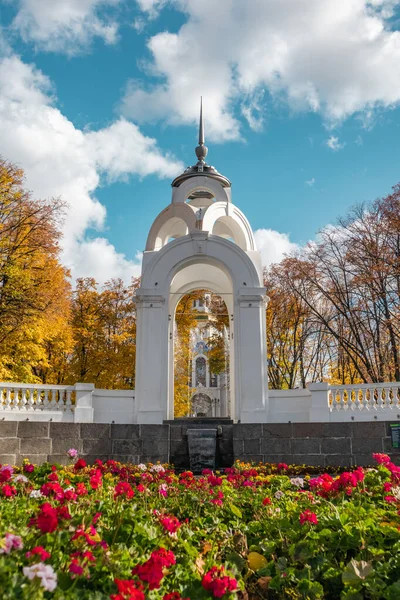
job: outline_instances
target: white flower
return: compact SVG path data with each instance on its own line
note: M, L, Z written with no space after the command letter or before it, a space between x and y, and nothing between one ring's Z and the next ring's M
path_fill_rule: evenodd
M395 499L399 502L400 500L400 486L395 486L397 487L392 487L391 492Z
M150 471L160 473L164 473L165 470L163 466L161 465L153 465L150 469Z
M303 488L304 486L304 482L303 478L299 477L295 477L297 478L291 478L290 481L292 484L293 485L300 488L300 487Z
M280 490L278 490L274 495L277 500L278 498L278 500L284 496L284 493Z
M27 477L21 474L17 475L14 475L12 478L15 484L16 483L26 483L29 481Z
M75 490L76 489L72 486L68 486L70 487L66 487L64 490L64 492L72 491L73 493Z
M57 586L57 575L51 565L46 565L43 563L38 563L28 567L23 567L23 573L28 579L33 580L36 576L41 580L41 584L44 589L51 592L54 591Z
M141 463L139 465L138 463L138 468L143 471L146 471L147 470L147 466L145 464Z
M29 496L31 498L39 498L43 497L43 495L40 490L32 490Z

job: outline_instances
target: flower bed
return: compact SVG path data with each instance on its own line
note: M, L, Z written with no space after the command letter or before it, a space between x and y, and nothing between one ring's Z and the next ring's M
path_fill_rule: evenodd
M200 478L187 471L178 475L167 465L125 465L110 461L89 467L74 455L75 464L67 467L46 465L39 467L27 464L20 468L0 467L0 590L3 599L111 599L116 600L230 598L307 599L322 598L356 600L363 598L397 600L400 596L400 468L392 464L386 455L375 455L376 468L341 473L337 478L329 475L294 477L286 475L286 465L281 465L277 473L269 474L270 468L238 465L222 474L206 471Z

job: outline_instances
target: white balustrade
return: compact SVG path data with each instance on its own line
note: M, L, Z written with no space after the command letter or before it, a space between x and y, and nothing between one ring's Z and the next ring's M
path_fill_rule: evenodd
M388 412L400 409L400 382L391 382L389 383L374 383L362 384L329 386L328 401L328 406L331 413L339 411L353 412L355 414L368 411L372 413L377 413L383 411Z
M32 384L0 382L0 420L64 421L85 423L137 423L135 390L115 390L97 389L91 383L77 383L71 386L59 385ZM266 421L272 423L285 422L314 422L383 421L400 420L400 382L345 385L330 385L326 383L315 383L302 390L269 390L269 409Z
M0 385L0 419L2 412L12 412L22 414L37 413L41 411L59 411L72 414L74 410L75 396L75 386L35 384L13 383L3 382Z

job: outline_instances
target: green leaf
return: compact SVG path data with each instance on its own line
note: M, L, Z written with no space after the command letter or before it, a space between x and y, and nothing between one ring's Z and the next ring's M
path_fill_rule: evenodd
M398 600L400 597L400 580L399 580L387 588L387 597L386 595L387 600Z
M232 504L229 504L229 507L231 511L234 515L240 519L242 519L242 513L239 508Z
M299 562L305 562L308 558L312 557L313 553L311 552L309 547L309 543L305 542L301 542L297 544L290 547L289 553L292 557L294 561Z
M235 552L230 552L226 557L227 562L232 563L230 564L235 565L240 573L243 569L245 565L246 561L239 554Z

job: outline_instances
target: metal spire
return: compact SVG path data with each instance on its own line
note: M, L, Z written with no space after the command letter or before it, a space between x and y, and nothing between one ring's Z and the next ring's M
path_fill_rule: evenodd
M195 148L195 152L198 159L197 165L200 167L199 170L202 170L202 165L205 165L205 159L208 153L208 149L204 142L205 142L203 117L202 106L202 98L201 96L200 107L199 132L199 145Z
M199 130L199 145L204 145L205 140L204 137L204 128L202 110L202 97L201 95L200 107L200 111Z

